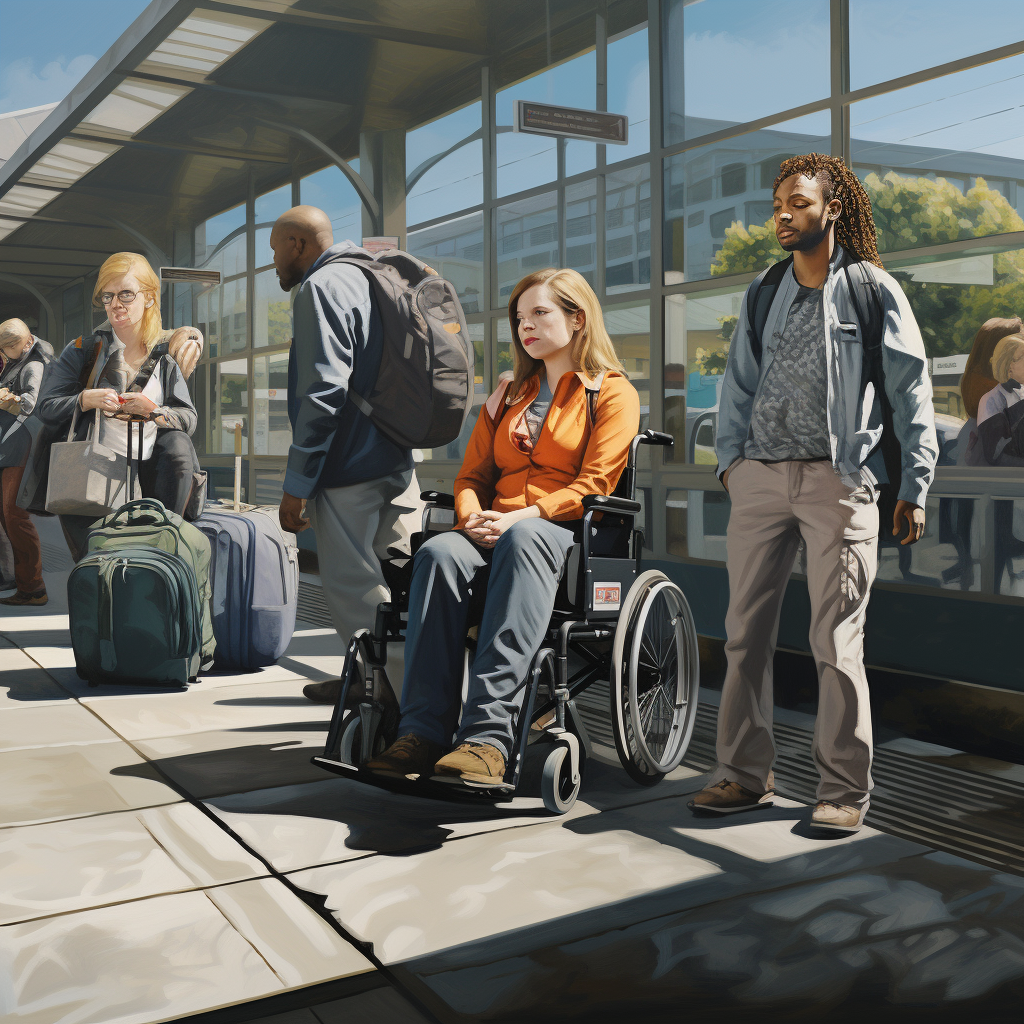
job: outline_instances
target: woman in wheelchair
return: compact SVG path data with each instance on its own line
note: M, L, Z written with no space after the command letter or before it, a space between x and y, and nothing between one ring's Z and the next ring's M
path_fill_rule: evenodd
M396 776L431 776L444 781L485 788L501 783L513 744L515 721L521 709L529 667L544 638L567 557L575 541L572 525L583 517L582 497L589 494L612 495L639 426L640 401L613 349L596 296L582 275L571 269L546 269L527 276L515 287L509 302L514 374L492 394L476 422L455 487L457 529L430 538L416 553L410 592L401 716L396 742L365 765L370 771ZM478 640L469 675L468 696L460 711L465 644L473 596L486 591Z

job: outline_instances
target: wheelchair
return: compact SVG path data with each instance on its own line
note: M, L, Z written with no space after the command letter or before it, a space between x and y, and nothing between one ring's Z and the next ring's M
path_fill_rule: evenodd
M634 499L637 451L641 444L672 446L672 435L646 429L632 440L626 467L613 496L590 495L583 498L584 517L575 527L578 541L569 555L544 640L532 662L503 780L490 788L466 787L430 779L379 775L360 767L396 740L400 709L386 672L388 644L403 641L413 559L401 567L385 562L382 567L393 599L378 606L374 628L357 631L347 646L340 691L323 755L310 760L329 772L391 791L447 800L509 800L520 787L529 746L544 744L539 794L550 813L565 814L575 803L592 746L574 698L597 680L609 680L611 722L618 759L630 778L641 785L652 786L681 763L690 742L698 705L699 663L696 631L690 608L680 588L659 570L642 570L643 533L634 524L642 505ZM456 525L454 496L425 490L422 532L413 537L413 552L431 535ZM362 689L362 700L356 707L348 696ZM473 652L472 628L466 644Z

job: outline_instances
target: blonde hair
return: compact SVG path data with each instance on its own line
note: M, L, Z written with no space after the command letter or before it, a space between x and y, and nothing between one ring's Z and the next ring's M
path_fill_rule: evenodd
M111 279L131 273L137 278L141 286L141 293L152 302L144 311L141 322L141 335L147 350L151 350L158 342L162 334L162 320L160 306L161 284L159 278L145 257L139 254L130 252L120 252L112 255L105 260L98 271L97 282L93 292L92 301L95 307L102 308L99 296Z
M572 358L575 365L591 377L607 370L625 371L615 352L613 344L605 326L601 308L593 289L581 274L571 269L546 268L527 275L515 286L510 297L508 309L512 338L513 364L513 380L509 393L511 398L519 398L530 377L539 374L544 362L529 355L520 339L517 317L518 301L525 291L536 285L546 285L565 314L571 317L580 312L584 313L585 321L573 343Z
M1024 350L1024 337L1020 334L1013 334L1001 339L995 347L990 361L995 379L1000 383L1004 383L1010 379L1010 365Z

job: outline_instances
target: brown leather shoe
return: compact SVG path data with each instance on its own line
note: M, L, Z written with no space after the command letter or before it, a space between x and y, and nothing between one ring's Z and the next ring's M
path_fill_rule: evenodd
M819 801L813 810L810 824L812 828L833 831L854 833L861 829L867 808L848 805L843 805L830 801Z
M462 783L473 786L493 786L502 784L506 765L505 758L501 751L491 744L466 742L461 744L438 761L434 767L434 777L439 781L455 783Z
M431 773L443 747L439 744L425 740L413 734L408 734L399 738L387 749L366 763L365 768L375 773L395 777L417 776Z
M303 688L303 695L309 700L316 703L331 705L336 705L341 689L341 678L336 678L307 684Z
M728 814L772 806L773 802L774 792L770 790L761 796L729 780L723 780L706 788L689 801L687 806L693 811L714 814Z
M45 590L32 594L27 594L19 590L12 596L0 599L0 604L12 606L41 606L48 604L48 596Z

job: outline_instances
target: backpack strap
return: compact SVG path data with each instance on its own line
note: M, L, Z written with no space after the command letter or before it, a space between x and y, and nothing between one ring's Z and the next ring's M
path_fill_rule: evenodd
M793 256L772 265L758 275L748 288L746 294L746 314L750 332L751 347L755 360L760 364L763 349L762 336L769 312L777 290L786 272L793 265Z

